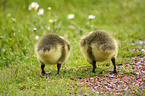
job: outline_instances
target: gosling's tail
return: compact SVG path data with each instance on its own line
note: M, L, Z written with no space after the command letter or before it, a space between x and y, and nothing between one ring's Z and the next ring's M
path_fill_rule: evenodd
M38 51L42 51L40 50L44 51L42 52L49 51L53 48L52 47L51 45L46 45L42 46L38 46L37 52Z
M116 46L112 44L105 44L100 46L102 47L100 49L105 52L112 52L116 50Z

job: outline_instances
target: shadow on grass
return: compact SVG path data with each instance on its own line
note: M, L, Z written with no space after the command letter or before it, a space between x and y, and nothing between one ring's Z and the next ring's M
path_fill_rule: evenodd
M56 75L57 71L58 70L51 70L51 74L48 74L44 77L48 78L52 79L52 80L57 78L57 79L61 78L60 79L66 78L67 79L74 80L79 79L83 79L89 77L102 76L100 75L111 74L109 75L114 74L113 71L113 65L112 67L104 65L99 65L96 69L96 73L92 73L92 66L90 65L84 65L82 66L67 68L63 68L60 70L60 74L58 75ZM128 70L123 67L119 67L121 66L119 64L117 70L118 72L116 73L123 74L135 74L135 71Z
M100 66L96 68L96 73L92 73L92 66L80 66L78 67L69 68L65 68L61 70L60 69L60 74L58 75L56 75L56 70L52 70L51 74L47 74L46 77L49 78L53 79L54 77L59 78L67 78L68 79L69 77L70 80L81 79L89 77L92 77L106 74L109 70L111 68L105 67Z

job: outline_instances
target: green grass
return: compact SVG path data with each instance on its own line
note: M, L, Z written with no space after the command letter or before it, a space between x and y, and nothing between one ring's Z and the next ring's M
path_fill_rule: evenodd
M144 40L145 38L145 18L145 2L142 0L89 0L43 0L39 1L35 0L40 6L40 8L44 8L44 15L42 16L37 15L37 11L28 11L28 5L34 0L0 0L0 34L3 38L0 39L0 79L0 95L36 95L64 95L81 95L86 94L91 95L96 94L90 89L85 87L85 85L81 84L74 79L100 75L102 70L106 72L113 68L112 64L108 61L102 63L98 63L97 73L95 74L91 73L92 67L85 60L79 49L79 42L82 35L87 33L93 30L103 30L107 31L113 35L117 39L119 43L119 49L118 54L117 63L128 64L126 63L132 62L124 58L130 58L136 56L144 56L144 53L137 53L132 50L136 48L141 49L145 48L145 46L131 45L133 40L135 41ZM62 67L59 75L56 77L56 66L46 66L45 69L47 71L51 71L52 75L41 77L39 74L41 70L40 65L38 61L34 52L34 46L37 41L34 36L42 36L45 34L51 32L57 33L63 36L69 40L72 46L72 50L69 58L66 62ZM71 20L67 19L68 14L75 14L75 18ZM92 14L97 17L93 20L88 20L88 15ZM57 22L55 24L49 23L49 19L57 19ZM49 6L53 9L50 11L46 10ZM12 22L12 18L16 18L16 22ZM37 31L33 31L33 28L37 28ZM104 65L111 65L108 67ZM50 30L47 28L50 27ZM130 74L131 72L127 72ZM83 67L76 67L81 66Z

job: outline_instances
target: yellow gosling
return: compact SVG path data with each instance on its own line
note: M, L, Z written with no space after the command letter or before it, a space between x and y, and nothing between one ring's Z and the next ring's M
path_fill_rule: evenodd
M85 58L88 62L92 64L93 68L92 72L95 73L96 71L95 72L96 66L96 62L100 62L108 60L111 60L113 64L114 68L114 73L117 73L116 68L115 58L117 57L118 50L117 41L109 34L108 33L101 30L96 30L94 31L93 31L86 35L81 38L80 45L80 49Z
M41 63L42 75L46 75L45 74L50 72L46 72L45 73L44 68L46 64L51 65L57 64L57 70L58 68L57 74L59 74L59 72L61 65L62 64L66 61L69 56L71 50L71 46L70 43L61 36L57 34L53 33L48 33L50 34L47 34L41 38L38 42L35 47L35 52L40 63Z

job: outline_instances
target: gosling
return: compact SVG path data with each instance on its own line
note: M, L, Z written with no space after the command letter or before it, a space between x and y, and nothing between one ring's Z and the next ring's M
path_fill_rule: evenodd
M108 33L101 30L96 30L91 32L85 36L82 37L80 43L80 49L85 58L88 62L92 64L93 68L92 72L95 73L96 73L95 68L96 70L96 62L100 62L108 60L111 60L113 64L114 68L114 73L117 73L116 68L116 64L115 59L117 56L118 50L117 41L109 34Z
M51 72L45 72L44 70L45 64L52 65L57 64L57 73L58 75L61 67L61 63L62 64L66 61L69 56L71 48L71 47L70 43L61 36L55 33L48 33L39 40L35 47L35 52L39 61L41 64L41 71L42 69L41 75L44 75Z

